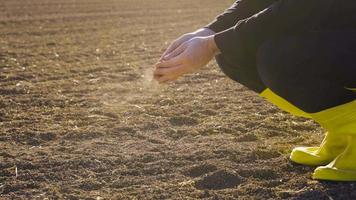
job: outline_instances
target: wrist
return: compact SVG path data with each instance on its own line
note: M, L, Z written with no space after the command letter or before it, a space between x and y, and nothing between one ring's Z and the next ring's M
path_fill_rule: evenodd
M210 36L215 34L215 32L210 29L206 28L201 28L194 32L194 34L201 37L205 37Z

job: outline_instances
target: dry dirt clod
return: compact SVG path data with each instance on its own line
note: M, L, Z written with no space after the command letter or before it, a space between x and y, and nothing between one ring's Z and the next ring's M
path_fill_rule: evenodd
M211 189L216 190L230 188L236 187L238 185L244 182L244 179L235 172L223 170L221 170L207 175L200 179L201 180L196 181L195 185L197 189Z

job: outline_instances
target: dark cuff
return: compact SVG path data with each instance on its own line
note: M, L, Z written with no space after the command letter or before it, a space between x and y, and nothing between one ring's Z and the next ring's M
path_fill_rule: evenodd
M226 28L219 20L215 19L215 20L205 26L204 28L207 28L215 32L216 33L220 32L226 29Z

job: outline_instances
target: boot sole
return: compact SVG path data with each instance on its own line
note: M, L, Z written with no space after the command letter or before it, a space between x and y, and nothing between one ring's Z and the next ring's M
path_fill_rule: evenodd
M329 167L325 166L326 167L319 167L316 169L315 170L312 177L314 179L320 180L335 181L356 181L356 170L346 170Z

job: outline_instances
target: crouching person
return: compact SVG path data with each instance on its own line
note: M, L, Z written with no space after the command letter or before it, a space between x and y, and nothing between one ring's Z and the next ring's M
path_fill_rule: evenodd
M298 147L293 149L290 158L294 162L317 167L312 178L322 180L349 181L356 181L356 64L356 1L348 0L342 1L328 0L239 0L207 26L194 32L186 34L174 41L163 54L156 66L155 73L155 79L161 83L173 81L185 74L194 72L204 66L215 57L218 64L222 70L228 77L252 90L280 108L295 115L312 119L321 125L326 131L324 139L319 147Z

